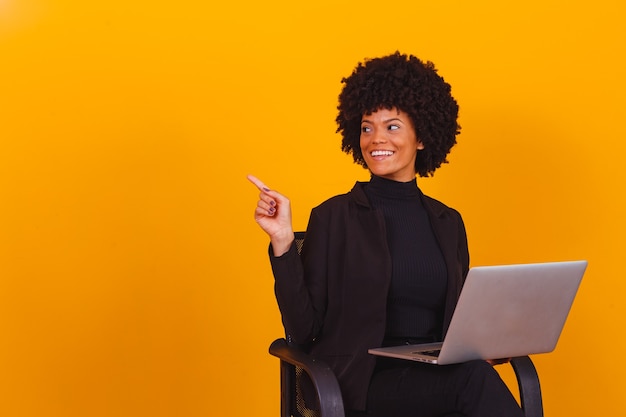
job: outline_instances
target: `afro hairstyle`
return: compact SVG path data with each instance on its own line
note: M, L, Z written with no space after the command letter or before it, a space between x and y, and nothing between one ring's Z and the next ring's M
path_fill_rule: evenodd
M448 162L446 158L451 149L456 143L456 136L461 130L457 122L459 106L451 94L451 88L437 72L432 61L424 62L412 55L407 55L396 52L390 55L367 60L363 63L359 63L350 76L341 80L344 85L339 97L337 124L337 132L342 134L342 151L352 155L355 162L367 168L360 146L361 120L364 115L368 115L380 109L398 109L408 114L412 121L417 138L423 143L424 149L418 152L415 164L416 173L423 177L432 176L437 168Z

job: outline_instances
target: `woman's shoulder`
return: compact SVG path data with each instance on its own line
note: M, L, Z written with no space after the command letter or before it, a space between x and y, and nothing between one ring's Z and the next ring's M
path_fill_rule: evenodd
M336 210L345 207L347 207L352 204L369 205L368 201L363 190L364 183L360 182L356 182L352 189L347 192L333 196L327 199L314 208L314 210Z
M450 215L461 217L460 213L455 209L432 197L423 194L423 201L426 206L433 212L437 214L442 214L446 213Z

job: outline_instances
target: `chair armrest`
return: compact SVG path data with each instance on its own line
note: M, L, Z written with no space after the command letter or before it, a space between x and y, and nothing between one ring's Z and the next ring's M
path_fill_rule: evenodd
M516 357L511 360L511 364L515 372L519 388L521 405L524 411L525 417L543 417L543 410L542 397L539 379L536 369L530 357L525 356Z
M281 338L274 341L269 348L269 353L279 358L280 360L301 368L307 373L314 385L319 401L321 416L336 417L344 417L344 412L343 401L339 385L335 376L331 369L323 362L312 357L293 345L289 345L285 339Z

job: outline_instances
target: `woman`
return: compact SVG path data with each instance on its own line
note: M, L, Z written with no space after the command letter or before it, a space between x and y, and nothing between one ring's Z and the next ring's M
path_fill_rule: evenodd
M248 177L261 191L255 214L256 221L269 236L271 243L270 257L275 279L275 291L286 331L296 342L309 346L310 353L326 362L338 378L348 415L398 417L458 415L488 417L517 417L523 415L518 404L489 362L475 361L457 365L437 366L371 356L367 348L412 343L441 341L447 329L469 267L469 256L464 224L458 212L423 194L417 186L416 175L432 176L456 142L458 106L450 92L450 86L437 74L434 64L397 53L360 63L349 77L343 79L344 86L339 98L338 130L343 138L341 148L372 173L370 182L357 182L350 192L331 198L312 210L301 258L295 249L289 200L254 177Z

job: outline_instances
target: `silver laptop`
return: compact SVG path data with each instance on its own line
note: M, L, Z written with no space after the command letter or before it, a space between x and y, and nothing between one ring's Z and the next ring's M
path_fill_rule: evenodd
M468 274L446 335L442 343L410 345L370 349L370 354L399 358L443 365L478 359L497 359L551 352L555 348L586 268L588 261L577 261L476 267L472 268Z

